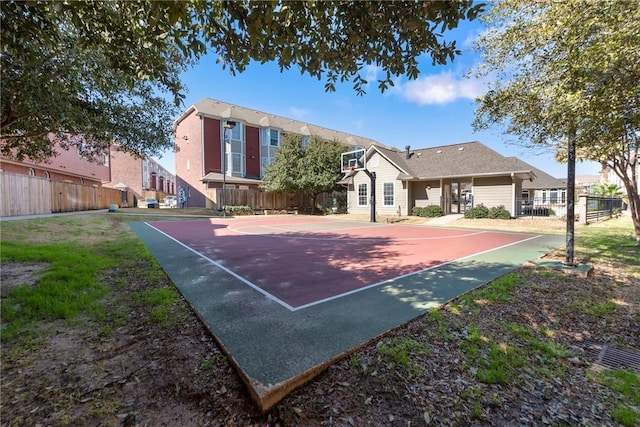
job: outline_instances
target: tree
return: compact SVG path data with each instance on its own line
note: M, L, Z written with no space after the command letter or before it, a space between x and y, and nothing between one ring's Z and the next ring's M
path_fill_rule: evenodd
M318 137L313 136L310 140L304 151L304 155L302 159L302 168L300 178L300 188L304 192L312 199L312 205L315 212L316 206L317 196L323 193L331 192L339 188L337 183L342 177L340 164L341 154L347 150L345 145L337 141L325 141Z
M273 161L266 169L263 179L266 183L264 188L268 191L277 192L304 193L312 199L312 205L315 213L317 197L319 194L332 191L338 187L337 183L342 176L340 168L340 154L346 150L346 146L337 141L326 141L319 137L312 136L307 146L303 149L302 138L298 136L289 134L284 137L281 146L277 151Z
M296 193L300 191L299 179L302 167L302 160L304 153L302 146L302 139L298 136L291 134L287 134L282 139L281 144L275 154L272 162L267 166L262 179L266 182L265 189L272 192L279 192Z
M568 162L568 185L573 189L572 170L577 155L607 165L620 177L626 188L637 241L640 245L640 203L637 172L639 159L640 113L640 48L636 38L640 31L640 4L636 1L598 1L530 2L523 0L503 0L494 4L485 19L490 25L489 31L478 39L476 46L483 54L485 62L479 70L481 74L495 73L497 77L488 93L480 98L474 125L478 129L498 124L504 126L506 133L516 135L523 144L565 150ZM567 219L567 263L573 263L573 221Z
M603 197L616 197L620 198L624 195L621 189L617 184L611 183L602 182L594 185L593 188L593 194Z
M419 75L418 60L422 54L430 55L433 64L446 64L459 54L455 41L446 41L442 34L466 19L473 20L484 8L468 0L450 2L410 1L406 2L272 1L217 2L196 0L180 2L134 0L99 1L5 1L0 4L2 54L1 133L1 152L4 156L45 160L55 153L48 134L61 138L63 149L78 144L78 133L85 139L82 143L97 153L115 139L126 150L140 154L157 154L172 145L171 121L166 117L177 114L163 98L167 94L177 108L185 97L179 74L191 63L209 52L218 55L220 64L232 73L241 72L253 61L262 63L276 61L282 70L297 66L301 73L320 79L325 78L325 90L335 90L337 82L353 81L354 90L361 95L368 83L362 76L368 66L378 66L385 77L376 82L381 92L393 84L392 78L402 74L413 80Z

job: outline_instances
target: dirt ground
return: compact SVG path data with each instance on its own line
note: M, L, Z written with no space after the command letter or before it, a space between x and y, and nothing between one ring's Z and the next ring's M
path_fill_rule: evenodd
M612 265L597 265L590 278L545 272L528 265L517 271L528 285L518 289L517 298L507 302L480 302L473 307L453 302L434 315L425 314L348 356L309 383L295 391L266 414L260 413L251 401L249 393L213 339L183 299L173 308L177 321L167 327L152 321L148 312L133 303L135 295L147 287L144 281L132 282L126 287L113 287L107 302L108 313L119 313L125 320L115 330L106 331L97 323L52 323L40 326L51 331L26 351L16 352L4 345L2 351L2 426L252 426L275 425L287 426L546 425L616 425L608 415L614 393L589 377L594 369L589 343L601 343L628 348L640 349L640 284L636 278L625 277ZM481 354L471 354L468 345L477 328L488 341L526 346L514 332L515 325L525 325L535 331L552 331L554 341L567 350L547 359L538 352L527 353L515 374L505 383L478 382L478 370L484 366ZM38 265L2 265L2 292L16 274L37 280ZM595 315L587 310L567 310L593 298L618 302L613 313ZM400 348L406 343L414 343L407 350L409 361L394 358L384 348ZM510 230L516 221L507 222ZM121 271L113 276L127 275Z

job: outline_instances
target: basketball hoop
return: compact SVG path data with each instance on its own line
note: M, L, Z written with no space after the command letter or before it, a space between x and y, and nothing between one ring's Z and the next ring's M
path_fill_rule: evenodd
M354 172L355 170L355 166L350 166L350 172Z

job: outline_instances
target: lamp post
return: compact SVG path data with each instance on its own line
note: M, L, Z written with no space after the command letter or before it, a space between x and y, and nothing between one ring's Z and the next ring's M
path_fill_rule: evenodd
M223 177L222 198L222 202L223 218L226 218L226 200L225 195L226 185L227 163L227 143L230 138L231 137L227 138L227 130L232 130L236 125L236 121L225 121L223 128L223 138L224 142L223 159Z

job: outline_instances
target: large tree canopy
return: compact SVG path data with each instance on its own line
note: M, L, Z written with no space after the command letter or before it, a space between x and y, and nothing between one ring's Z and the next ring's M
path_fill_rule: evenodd
M570 0L559 2L532 2L525 0L503 0L493 4L486 18L491 29L478 40L477 47L483 54L485 60L481 73L494 73L498 78L489 92L479 100L475 126L481 128L497 124L502 125L507 133L517 135L523 144L552 147L566 151L572 156L572 151L585 159L597 161L609 167L620 177L626 188L637 239L640 244L640 199L638 195L638 169L640 142L640 67L640 1L594 1ZM576 150L566 150L569 142Z
M312 200L313 209L315 210L317 196L322 193L330 192L340 187L336 184L342 176L340 166L340 155L347 150L347 146L337 141L326 141L319 137L312 136L307 145L303 147L302 138L295 135L285 135L281 145L275 155L274 161L267 167L263 178L266 190L277 192L304 193L308 195Z
M484 6L468 0L449 2L415 1L391 2L303 1L131 1L109 1L5 1L0 4L2 66L1 121L1 155L44 160L53 154L52 135L60 139L64 149L77 142L71 135L82 135L86 146L97 152L113 141L118 141L125 150L141 154L156 154L172 146L171 119L177 113L163 96L168 94L175 107L180 107L185 95L179 75L189 63L209 52L217 55L221 64L233 73L244 71L251 61L262 63L276 61L282 70L296 67L304 74L325 80L325 90L335 90L337 82L352 81L357 93L364 93L366 66L378 66L385 76L376 83L383 92L397 75L414 79L419 75L418 62L420 55L429 55L433 64L446 64L459 54L455 41L447 41L442 34L465 19L474 19Z

